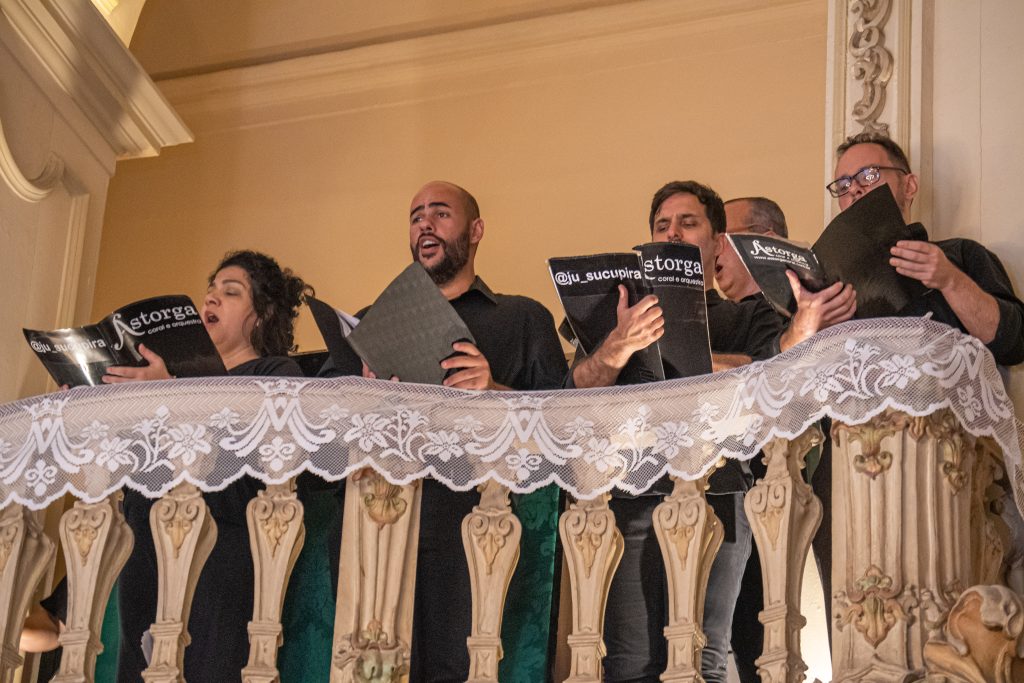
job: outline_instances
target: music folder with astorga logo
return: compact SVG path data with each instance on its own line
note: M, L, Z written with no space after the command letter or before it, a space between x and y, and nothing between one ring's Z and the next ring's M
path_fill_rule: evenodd
M27 342L59 386L98 385L109 366L144 366L148 364L136 347L143 344L163 359L170 374L179 377L197 377L225 375L226 370L192 300L185 295L168 295L141 300L119 308L96 324L48 331L23 329Z
M569 325L581 351L592 354L617 323L618 285L625 285L629 296L628 303L631 307L650 293L657 296L665 318L665 334L658 342L634 354L619 376L619 385L699 375L711 371L711 356L708 332L704 280L699 248L685 243L658 242L639 245L631 252L552 258L548 260L549 269Z

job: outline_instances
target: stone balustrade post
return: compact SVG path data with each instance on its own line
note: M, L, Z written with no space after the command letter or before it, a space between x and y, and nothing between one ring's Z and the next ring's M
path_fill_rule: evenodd
M248 503L246 513L254 570L254 600L253 617L248 626L250 645L249 661L242 671L242 683L273 683L279 680L279 673L276 665L278 649L283 641L281 614L286 590L292 570L304 543L303 506L297 499L295 480L291 479L284 484L268 486Z
M498 683L498 664L503 656L501 637L502 618L509 585L519 558L522 526L511 510L508 489L491 480L480 486L481 502L462 522L462 536L469 570L472 599L472 621L471 634L467 642L470 658L470 669L467 683Z
M191 641L187 628L194 592L202 569L216 541L216 525L198 488L191 484L183 483L178 485L153 505L150 515L150 523L157 557L158 575L158 595L156 619L150 630L153 641L153 652L149 667L142 673L145 683L179 683L183 680L184 650Z
M571 654L570 675L565 683L599 683L602 679L602 660L606 652L603 640L603 621L611 582L623 552L623 538L616 526L613 513L607 505L611 494L604 493L591 500L581 500L571 504L559 519L559 533L569 570L572 612L572 629L568 639Z
M703 680L700 674L702 649L707 642L702 628L704 606L710 570L724 537L723 527L705 497L708 475L694 482L672 477L674 485L673 493L655 508L653 522L665 565L668 585L669 617L665 632L668 656L667 668L660 678L666 683L694 683Z
M35 513L18 504L10 504L0 512L0 605L3 609L3 618L0 622L2 650L0 654L0 683L10 683L23 662L19 646L20 638L27 609L38 585L53 560L56 550L54 542L45 535Z
M89 504L78 501L61 518L60 533L68 575L67 622L59 642L63 649L59 672L52 680L56 683L91 683L94 679L96 657L104 650L100 639L104 614L114 582L132 552L134 537L120 509L123 493L119 491L99 503Z
M418 546L421 482L417 481L405 486L394 485L375 472L365 471L361 477L348 479L344 511L340 570L330 677L331 683L346 683L368 681L397 683L408 673L411 650L412 623Z

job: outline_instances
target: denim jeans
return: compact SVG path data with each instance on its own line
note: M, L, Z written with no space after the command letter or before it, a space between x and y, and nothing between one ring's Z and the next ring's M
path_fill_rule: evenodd
M701 668L706 683L725 683L727 679L727 666L735 607L740 594L742 579L751 550L752 534L743 506L744 492L727 494L708 494L707 499L726 528L726 537L711 567L705 603L703 629L708 642L703 650ZM729 518L732 519L733 534L729 534Z
M668 622L667 583L663 561L652 523L653 509L664 500L662 496L642 496L637 498L612 498L609 504L624 540L623 556L611 583L603 633L608 655L604 658L604 680L608 683L656 683L668 664L664 628ZM702 659L702 673L708 682L725 681L733 612L751 545L751 533L742 505L744 493L708 494L707 498L725 527L726 537L711 569L704 616L704 629L708 639Z

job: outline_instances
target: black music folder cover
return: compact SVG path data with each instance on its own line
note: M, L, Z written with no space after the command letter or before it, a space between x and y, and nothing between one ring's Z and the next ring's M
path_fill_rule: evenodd
M548 261L550 272L566 315L566 320L578 347L585 355L593 353L617 324L618 285L624 285L628 293L628 305L632 306L650 293L658 296L665 320L665 333L659 341L634 354L618 377L618 384L631 384L690 376L712 371L703 276L699 247L677 243L651 243L636 247L634 252L553 258Z
M26 340L58 385L78 386L102 384L102 377L109 366L128 366L141 367L148 364L136 347L143 344L163 359L170 374L179 377L199 377L225 375L226 370L194 304L188 296L170 295L145 299L119 308L96 324L50 331L23 329Z
M923 231L907 225L888 185L883 183L836 216L826 227L813 247L773 236L736 233L728 235L728 239L769 303L783 315L792 315L796 310L796 302L785 274L786 269L795 271L806 290L817 292L837 281L852 284L857 293L856 319L898 315L911 301L925 294L927 288L919 281L900 275L889 263L891 247L901 240L921 239Z

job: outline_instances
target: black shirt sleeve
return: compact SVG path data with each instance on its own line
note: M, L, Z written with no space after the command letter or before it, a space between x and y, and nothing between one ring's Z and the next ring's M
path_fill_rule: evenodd
M981 289L995 298L999 307L999 323L994 339L987 344L997 363L1006 366L1016 365L1024 361L1024 305L1015 293L1007 273L997 256L982 245L972 240L954 239L937 243L947 257L976 283Z
M561 388L566 377L567 367L566 360L555 327L553 318L549 311L537 302L530 301L525 321L526 360L522 375L512 388L519 390L544 390Z

